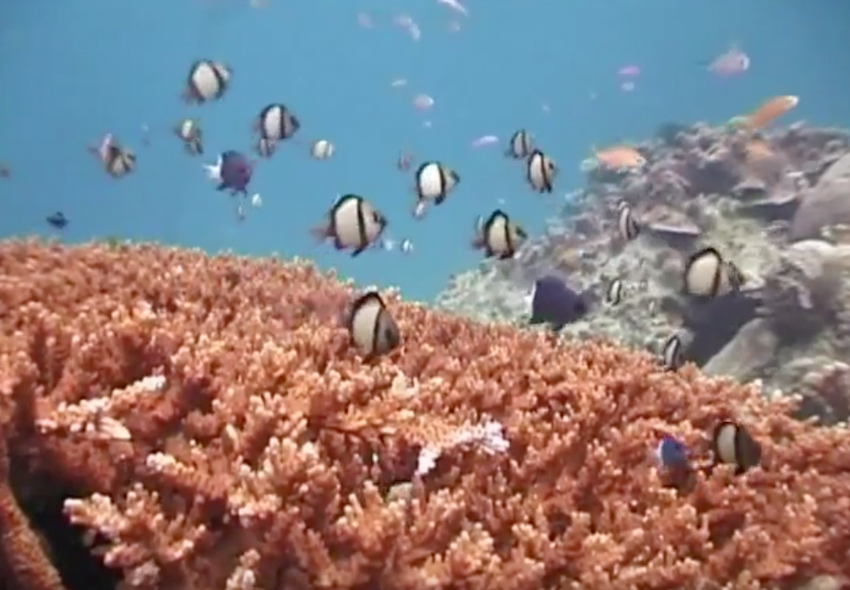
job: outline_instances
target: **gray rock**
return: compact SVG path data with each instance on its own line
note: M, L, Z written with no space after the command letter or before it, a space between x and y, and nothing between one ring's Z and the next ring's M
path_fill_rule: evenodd
M794 241L818 237L822 228L828 225L843 224L850 224L850 153L837 161L826 171L817 184L803 199L793 218L789 234L789 238Z
M702 370L707 374L717 376L730 376L742 382L747 382L760 376L771 365L780 343L779 339L773 332L769 322L761 318L756 318L743 326L732 340L706 363Z
M835 302L842 289L842 274L844 265L841 249L821 240L806 240L794 244L782 252L779 260L766 278L762 294L762 300L775 332L787 339L805 337L818 331L828 322Z

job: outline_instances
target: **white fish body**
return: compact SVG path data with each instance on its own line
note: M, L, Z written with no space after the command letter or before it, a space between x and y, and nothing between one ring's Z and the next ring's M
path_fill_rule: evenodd
M115 178L120 178L134 171L136 158L135 154L127 150L117 148L113 148L113 152L105 164L106 171Z
M486 232L484 235L486 246L489 252L498 256L502 256L508 254L513 250L510 238L509 220L505 217L496 217L486 228Z
M620 207L618 217L618 230L621 238L626 241L630 241L636 239L640 232L640 227L635 220L630 206L626 205Z
M459 175L452 170L437 162L431 162L423 163L418 170L416 176L416 191L420 200L434 201L436 205L442 203L450 191L457 185L460 180Z
M686 264L683 279L683 289L687 294L699 297L715 297L724 295L737 288L743 280L739 270L732 264L724 260L720 253L712 247L707 247L690 256Z
M511 136L506 154L508 156L515 159L526 159L534 152L534 142L532 136L526 130L522 129L517 131Z
M390 315L380 295L374 291L370 291L359 297L352 303L348 323L348 327L352 342L362 355L369 357L379 356L387 353L398 346L400 339L398 326Z
M623 294L623 282L619 279L615 279L609 283L606 293L606 302L610 305L614 306L621 302Z
M278 141L288 139L294 135L300 128L300 124L297 118L293 116L289 110L282 104L272 104L265 107L261 112L258 118L257 127L262 138Z
M189 73L187 87L185 94L192 101L202 103L219 99L223 96L229 84L231 77L231 70L222 63L208 60L200 60L193 64Z
M524 230L511 221L507 214L500 210L495 210L485 222L479 217L476 221L474 244L477 248L483 248L487 256L493 256L503 259L512 258L527 237Z
M682 351L683 344L679 334L674 334L668 338L664 345L662 353L662 362L665 369L671 371L675 371L683 364Z
M314 142L311 147L311 154L314 159L323 160L331 158L334 154L335 150L334 146L329 140L321 139Z
M189 141L193 139L196 135L197 126L196 122L192 119L184 119L180 124L178 129L178 133L179 137L185 141Z
M385 218L363 198L355 195L347 195L338 199L332 208L330 214L330 220L329 237L333 237L336 249L354 249L353 256L357 256L364 250L375 243L380 237L386 225Z
M203 153L202 132L196 120L188 118L175 125L175 134L183 141L185 150L192 155L197 155Z
M545 192L550 194L553 190L553 183L554 179L557 174L557 167L553 160L540 151L535 149L529 157L527 161L527 179L533 190L541 193Z

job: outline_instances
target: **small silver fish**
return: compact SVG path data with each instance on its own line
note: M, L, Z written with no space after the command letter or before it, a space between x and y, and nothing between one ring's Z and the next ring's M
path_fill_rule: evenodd
M520 129L513 133L508 143L508 147L504 155L514 159L527 159L534 150L534 140L530 133L524 129Z
M182 140L184 144L184 149L191 155L198 155L203 154L203 132L197 120L190 118L186 118L175 125L173 130L176 136Z
M136 154L130 150L123 148L115 138L110 134L106 134L98 147L90 147L89 151L98 157L107 173L114 178L121 178L133 172L136 166Z
M618 305L622 300L624 289L622 279L615 279L610 282L606 290L605 300L609 305L614 306Z
M631 241L637 238L640 233L640 227L634 218L631 207L627 204L619 206L618 223L618 231L621 238L626 241Z
M674 334L667 339L664 345L662 355L662 364L665 370L670 371L676 371L684 364L683 349L683 345L681 337L677 334Z

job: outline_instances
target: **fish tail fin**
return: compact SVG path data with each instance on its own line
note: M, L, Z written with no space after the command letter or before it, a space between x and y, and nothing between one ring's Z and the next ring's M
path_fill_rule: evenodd
M221 171L219 165L203 164L203 167L206 172L209 179L212 180L221 180Z
M325 241L328 237L328 228L324 225L318 225L309 229L309 233L314 239L318 243Z
M533 315L527 320L527 324L532 326L537 325L543 323L543 320L535 315Z

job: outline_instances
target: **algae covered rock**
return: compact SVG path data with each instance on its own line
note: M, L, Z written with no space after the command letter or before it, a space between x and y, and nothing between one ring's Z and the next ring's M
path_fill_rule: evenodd
M825 172L816 185L805 197L800 204L791 223L789 234L791 240L796 241L819 237L823 228L831 225L842 224L850 224L850 153L837 161Z
M765 280L762 299L774 330L789 340L812 335L822 328L829 317L837 297L842 289L842 272L845 265L843 250L821 240L806 240L792 245L782 252L778 261Z
M718 353L711 358L703 367L703 371L709 375L726 376L731 376L743 382L749 381L762 376L766 369L772 366L780 341L777 335L773 332L770 322L762 318L755 318L741 328L733 339Z

